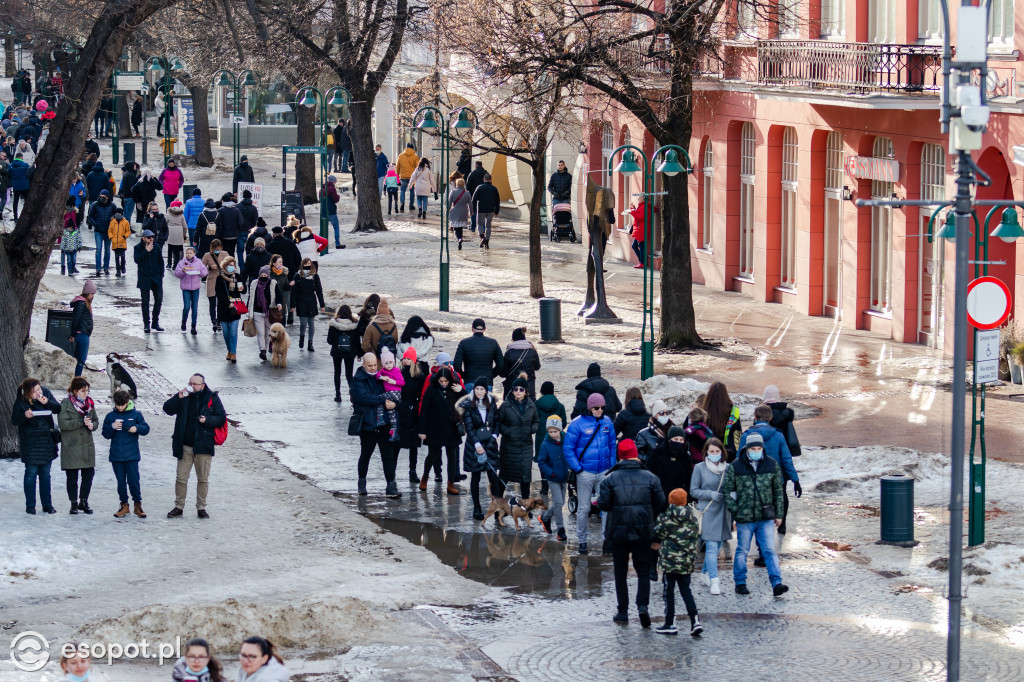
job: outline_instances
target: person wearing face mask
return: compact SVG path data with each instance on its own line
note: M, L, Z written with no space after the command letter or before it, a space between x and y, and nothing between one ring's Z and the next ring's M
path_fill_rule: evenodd
M689 492L691 498L696 501L697 509L702 513L701 530L701 539L705 544L705 553L701 576L702 585L710 587L710 594L721 595L720 582L718 575L718 558L722 545L732 539L732 519L721 492L724 480L724 475L728 465L725 461L725 448L721 441L716 438L711 438L706 441L703 451L703 460L694 467Z
M684 490L689 490L691 481L693 464L685 438L684 428L677 426L673 426L668 429L667 439L652 452L648 459L646 464L649 470L657 476L666 496L673 490L680 488ZM652 574L652 580L656 580L656 567L657 551L651 564Z
M240 316L234 305L234 301L239 300L245 288L239 278L235 258L222 254L219 266L220 270L215 282L216 302L217 308L216 312L227 349L227 361L236 363L237 335Z
M651 410L651 415L647 427L639 431L635 440L638 450L640 460L646 464L652 452L667 440L667 434L672 425L671 412L663 400L659 399L654 401Z
M307 327L309 332L308 351L313 353L314 322L317 314L325 312L325 303L321 281L317 272L317 264L307 258L302 261L302 268L291 281L292 298L300 324L299 350L303 350Z
M181 324L181 332L186 330L187 318L191 310L191 335L197 335L197 323L199 300L199 291L201 284L201 279L207 277L209 273L207 267L196 257L194 248L190 246L185 249L185 257L179 262L174 270L174 274L180 281L180 286L184 303Z
M255 324L260 360L266 362L269 343L269 329L274 322L282 320L284 315L284 309L280 301L280 297L276 281L270 279L270 266L263 266L260 270L252 290L252 304L250 312Z
M775 528L781 524L780 511L784 506L783 483L781 469L774 459L764 456L764 442L760 434L754 433L747 438L746 444L726 471L722 487L722 493L729 511L733 516L737 537L733 571L736 595L750 595L746 584L747 570L747 560L751 539L755 538L764 556L774 596L778 597L788 591L788 587L782 582L778 559L775 549Z
M428 450L423 476L420 480L419 490L426 491L430 470L435 462L440 461L444 450L447 456L447 466L448 480L446 491L448 495L460 495L460 490L455 483L460 479L458 458L458 450L461 440L458 428L460 417L456 409L456 404L461 391L451 369L443 365L428 381L425 393L421 400L418 434L420 439L426 443Z
M153 202L149 205L147 215L143 222L143 230L148 229L156 234L156 241L158 245L163 246L168 240L168 236L169 229L166 217L160 212L157 203ZM167 269L171 269L169 265Z
M216 333L221 329L218 323L217 308L217 296L216 285L221 272L219 260L223 254L222 245L219 240L214 240L211 244L211 248L210 252L202 256L201 262L207 268L208 274L206 278L206 295L208 299L210 320L213 328L213 332Z
M57 458L57 445L54 439L55 429L53 418L62 408L51 392L43 387L37 379L29 377L22 382L12 408L11 423L18 428L20 456L25 466L23 483L26 502L26 513L34 515L36 511L36 483L38 479L39 495L44 512L48 514L57 513L51 502L50 469L53 460Z
M93 679L91 675L92 670L91 659L88 651L83 652L77 642L71 642L61 646L60 668L64 675L58 682L88 682Z
M167 235L167 263L169 269L173 269L183 256L183 249L186 243L190 243L187 225L184 217L182 203L178 200L174 200L168 210L166 217Z
M476 381L470 395L463 398L457 403L457 410L461 416L466 434L463 462L464 471L470 473L470 491L473 503L473 519L483 521L484 515L480 500L479 486L482 472L486 474L491 495L497 496L500 485L495 472L499 464L498 436L499 432L496 420L498 409L495 398L488 389L486 381Z
M164 270L164 262L160 248L155 242L155 234L149 230L143 230L141 242L134 247L134 261L137 266L137 287L141 292L141 302L145 333L149 333L151 328L156 331L164 331L159 322L163 294L162 285ZM152 326L149 306L151 293L153 298L152 317Z

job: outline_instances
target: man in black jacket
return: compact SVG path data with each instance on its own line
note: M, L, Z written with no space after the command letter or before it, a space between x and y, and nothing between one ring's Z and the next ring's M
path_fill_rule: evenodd
M234 169L232 185L232 193L237 195L238 187L238 183L255 183L253 168L249 165L247 155L241 155L239 165Z
M334 138L335 148L335 172L350 172L350 161L352 146L351 138L349 128L343 121L339 120L338 125L333 129L332 134Z
M206 502L209 475L212 459L215 453L215 433L217 429L223 427L226 421L226 413L219 396L206 385L204 375L196 373L190 377L188 386L169 398L162 407L166 414L175 416L175 425L172 440L172 455L178 459L174 508L167 514L168 518L181 518L187 494L188 482L193 465L197 476L196 504L199 519L207 519Z
M284 265L288 270L290 274L299 273L301 270L301 255L295 242L291 239L285 236L281 226L275 226L272 230L273 237L267 246L267 251L273 255L281 255L283 260Z
M484 320L477 317L472 324L472 336L464 339L459 342L455 355L453 365L456 371L463 377L489 377L493 382L493 377L501 375L504 369L504 356L497 341L484 335L486 328ZM466 383L466 395L471 394L474 383ZM490 383L488 387L489 392L492 387Z
M134 247L134 262L136 263L138 276L137 285L141 292L141 302L145 333L149 333L151 328L156 331L163 331L159 324L159 318L162 302L162 281L164 273L164 263L160 246L155 243L155 234L150 230L143 230L141 242ZM154 300L152 311L152 326L149 305L151 292Z
M472 195L471 206L471 213L477 217L478 231L480 238L480 248L489 249L489 241L491 234L491 227L493 219L498 213L500 209L500 194L491 182L492 178L488 172L483 175L483 183L476 188Z
M221 240L224 252L230 255L235 254L237 244L240 234L244 234L243 227L243 216L235 204L233 194L225 193L222 197L222 207L217 211L216 224L216 238Z
M472 198L475 191L483 182L486 172L481 161L476 161L474 170L467 175L466 182L466 190ZM471 206L470 216L471 220L470 231L475 233L476 229L476 213Z
M574 418L586 412L586 405L588 397L595 393L601 394L605 399L606 404L605 415L614 420L618 412L623 408L614 388L601 375L600 364L592 363L588 366L587 378L575 387L577 391L575 404L570 418Z
M556 172L551 175L549 181L548 189L551 194L552 203L561 203L570 201L571 197L572 179L572 175L568 172L565 162L560 160L558 163Z
M616 623L627 624L629 600L627 579L630 554L639 580L636 601L641 625L646 628L652 624L648 611L649 604L653 530L656 516L667 507L667 500L658 478L640 463L634 441L624 438L617 446L617 461L600 485L598 495L598 507L608 514L605 530L605 543L611 544L617 601L617 612L613 619Z

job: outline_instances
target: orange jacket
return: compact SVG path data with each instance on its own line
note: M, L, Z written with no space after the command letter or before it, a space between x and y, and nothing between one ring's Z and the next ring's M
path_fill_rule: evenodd
M132 233L130 222L123 218L119 223L116 219L111 219L108 230L108 235L112 243L110 248L117 249L127 249L127 239Z

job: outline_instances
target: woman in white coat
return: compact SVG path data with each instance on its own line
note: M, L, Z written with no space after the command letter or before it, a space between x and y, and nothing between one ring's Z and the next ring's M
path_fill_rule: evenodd
M437 185L432 168L431 163L427 157L421 158L417 167L410 178L410 183L413 187L418 211L417 218L426 218L427 203L429 195L437 191Z

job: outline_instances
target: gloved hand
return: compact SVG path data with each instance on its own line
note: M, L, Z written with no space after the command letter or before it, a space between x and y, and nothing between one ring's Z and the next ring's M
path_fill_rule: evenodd
M802 488L799 482L798 481L794 481L794 493L797 498L800 498L802 495Z

